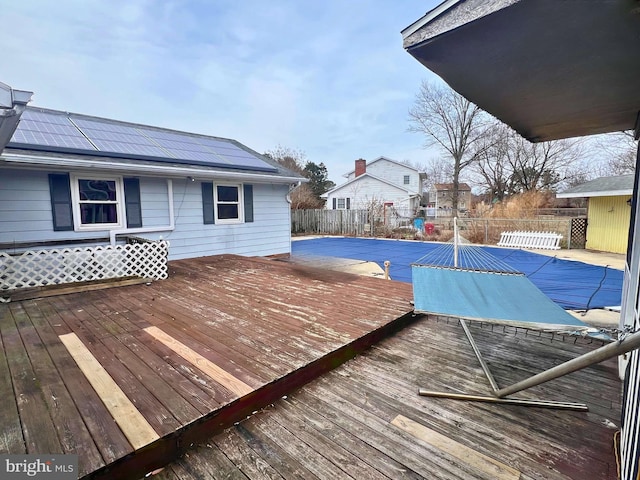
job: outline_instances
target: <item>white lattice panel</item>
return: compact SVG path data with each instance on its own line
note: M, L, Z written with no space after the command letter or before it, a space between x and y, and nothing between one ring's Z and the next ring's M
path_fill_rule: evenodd
M133 276L158 280L167 278L168 274L167 261L169 245L167 241L158 241L114 246L103 246L83 248L72 248L30 251L14 256L0 252L0 292L19 288L40 286Z

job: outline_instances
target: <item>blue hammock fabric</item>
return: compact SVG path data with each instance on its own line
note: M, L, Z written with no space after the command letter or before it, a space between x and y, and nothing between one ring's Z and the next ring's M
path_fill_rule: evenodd
M424 265L412 265L414 304L414 312L457 317L477 321L483 321L533 329L570 331L587 330L589 326L574 317L552 301L543 293L524 275L511 273L500 273L454 268L442 268Z

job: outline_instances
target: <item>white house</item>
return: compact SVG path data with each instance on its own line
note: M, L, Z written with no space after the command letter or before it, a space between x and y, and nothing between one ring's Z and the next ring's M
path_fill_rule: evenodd
M290 254L290 208L288 196L292 188L306 179L234 140L171 130L78 114L26 106L31 94L0 84L0 141L0 252L12 255L30 249L57 248L122 244L129 235L154 241L160 239L169 241L169 260L229 253L250 256Z
M363 159L355 160L355 169L345 174L347 181L335 187L321 196L326 199L326 209L362 209L377 205L382 205L407 212L414 211L420 206L422 195L422 185L425 174L414 167L383 157L379 157L368 163Z

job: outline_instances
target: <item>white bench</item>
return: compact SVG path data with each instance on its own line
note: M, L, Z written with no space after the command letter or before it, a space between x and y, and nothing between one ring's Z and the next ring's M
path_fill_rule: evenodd
M559 244L563 236L554 232L538 232L514 231L512 232L502 232L500 241L496 244L499 246L517 248L546 249L556 250L561 248Z

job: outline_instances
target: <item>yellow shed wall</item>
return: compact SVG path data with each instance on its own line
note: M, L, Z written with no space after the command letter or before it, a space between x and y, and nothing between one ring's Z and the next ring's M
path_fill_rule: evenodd
M630 221L631 209L627 202L630 196L618 196L614 197L589 197L588 220L586 248L601 251L626 254L627 246L628 232Z

